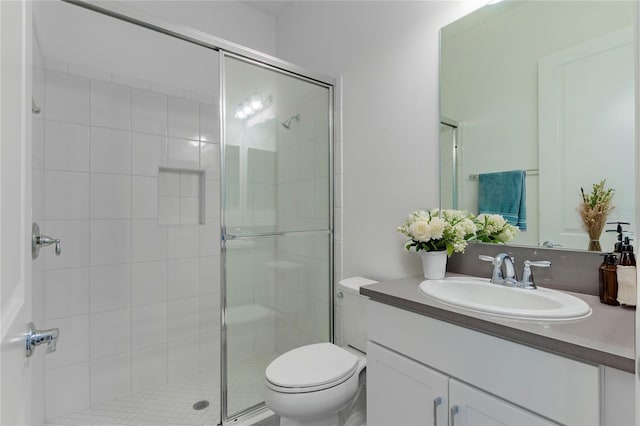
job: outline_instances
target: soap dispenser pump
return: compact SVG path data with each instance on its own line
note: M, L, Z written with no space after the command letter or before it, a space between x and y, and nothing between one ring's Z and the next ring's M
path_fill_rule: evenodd
M634 254L633 246L631 245L629 237L625 237L622 245L620 262L618 263L622 266L636 266L636 262Z
M616 229L609 229L605 232L617 232L617 237L616 242L614 245L614 253L622 253L623 241L623 235L626 231L623 229L622 225L631 225L627 222L607 222L607 224L617 224Z
M633 248L628 237L625 237L620 262L617 266L616 274L618 283L618 289L617 300L621 305L629 307L634 307L636 304L637 280L636 275L636 261L633 252Z

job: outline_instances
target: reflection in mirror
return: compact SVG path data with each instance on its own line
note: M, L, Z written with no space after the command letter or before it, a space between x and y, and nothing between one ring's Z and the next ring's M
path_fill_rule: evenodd
M580 187L589 193L593 185L606 178L607 186L615 190L614 209L607 220L633 223L628 230L634 231L635 194L634 93L634 1L506 1L492 5L488 5L442 29L440 85L441 89L441 204L443 208L461 208L477 215L481 180L486 187L486 174L514 170L525 170L522 213L526 213L526 228L512 243L520 245L553 245L569 249L587 249L589 239L581 224L577 208L581 200ZM615 233L603 233L600 240L604 251L613 250ZM502 191L500 196L515 197L515 193Z

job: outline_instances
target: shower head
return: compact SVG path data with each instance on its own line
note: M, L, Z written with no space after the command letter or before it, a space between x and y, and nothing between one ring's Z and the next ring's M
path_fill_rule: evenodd
M300 113L296 113L298 114L294 115L287 120L281 123L281 125L287 129L290 129L292 121L294 120L296 121L300 121Z

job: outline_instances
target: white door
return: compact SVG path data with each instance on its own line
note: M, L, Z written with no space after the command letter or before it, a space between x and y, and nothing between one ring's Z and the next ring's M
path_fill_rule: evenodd
M0 1L0 341L0 425L18 425L31 424L30 410L31 398L31 371L30 362L25 355L24 335L31 315L31 249L30 245L31 225L31 173L30 120L31 106L30 81L31 5L25 1Z
M547 240L568 248L587 249L588 235L582 230L579 216L576 210L581 200L579 188L584 187L585 192L591 192L593 185L606 178L607 186L616 189L613 201L615 208L608 220L635 223L635 211L634 92L634 32L631 28L611 33L582 44L542 58L539 63L539 105L540 243ZM616 233L602 235L601 242L603 250L612 250Z
M447 389L448 377L433 370L408 358L386 349L372 342L368 342L367 351L367 425L372 426L381 426L448 425L448 413L447 409L448 393Z

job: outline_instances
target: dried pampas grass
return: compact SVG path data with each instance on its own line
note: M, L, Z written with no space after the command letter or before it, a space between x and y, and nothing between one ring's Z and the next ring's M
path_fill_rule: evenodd
M599 240L601 234L606 224L608 215L615 207L612 204L612 200L615 190L606 188L606 180L602 180L597 184L593 184L593 191L587 195L581 187L582 202L577 209L582 220L583 229L588 233L590 241L588 248L589 251L601 251L601 246Z

